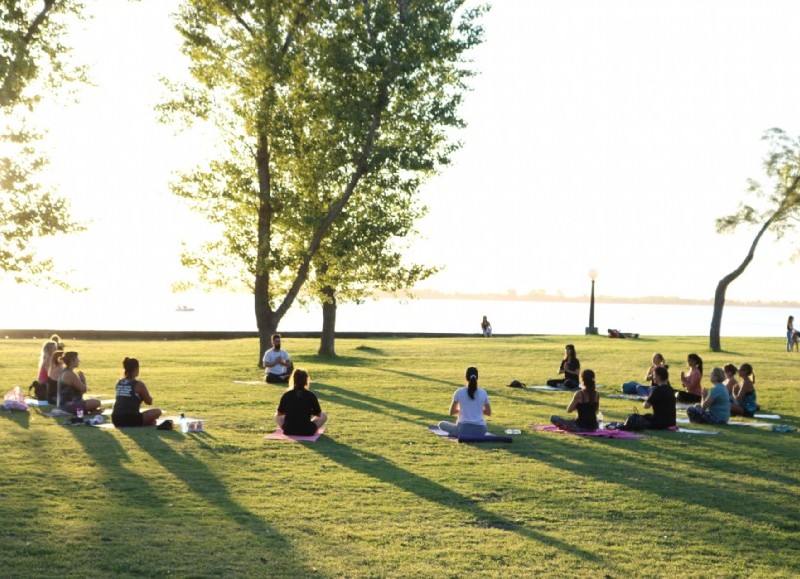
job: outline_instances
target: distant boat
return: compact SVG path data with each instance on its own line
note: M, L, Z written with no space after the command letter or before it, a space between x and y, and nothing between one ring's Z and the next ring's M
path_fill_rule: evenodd
M180 312L191 312L196 310L192 307L187 306L183 305L179 305L176 309L175 311Z

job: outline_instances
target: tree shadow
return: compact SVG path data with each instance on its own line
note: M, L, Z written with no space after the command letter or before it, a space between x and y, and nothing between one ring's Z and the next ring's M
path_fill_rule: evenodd
M232 521L259 541L260 546L271 551L275 560L282 559L292 567L292 573L301 576L309 576L313 574L313 570L309 564L301 561L302 557L296 555L293 545L261 517L253 513L236 501L225 484L214 474L204 462L188 453L179 453L161 437L139 436L130 430L122 431L133 442L182 482L189 491L218 511L228 521ZM170 438L186 436L177 432L171 432ZM204 437L196 434L191 436L195 443Z
M375 370L416 380L438 383L439 384L443 384L455 389L455 385L453 381L449 380L444 380L430 377L430 376L395 370L384 368L378 368Z
M417 425L421 419L427 424L436 423L442 418L442 413L428 412L415 407L405 405L379 398L354 392L343 388L324 383L315 383L315 391L324 394L326 401L336 402L349 407L380 416L390 415L393 419L405 421Z
M30 412L18 411L10 411L4 410L0 412L0 417L5 418L21 427L21 428L28 429L30 428Z
M655 493L664 498L699 507L711 518L715 511L725 514L725 523L732 524L728 516L758 521L770 526L793 530L800 530L800 512L792 489L797 488L798 480L794 477L759 470L749 463L734 466L725 458L718 458L718 442L714 436L694 436L684 440L682 447L678 445L651 447L642 440L625 440L583 437L567 434L541 432L537 433L535 458L555 468L581 476L630 488L634 492ZM508 452L530 458L530 450L525 451L523 445L508 445L503 448ZM735 484L738 477L744 473L763 480L746 486ZM649 436L672 439L689 436L676 433L648 431ZM622 451L629 452L633 445L642 460L630 461L628 456L620 456ZM657 487L647 486L645 481L657 481ZM714 485L718 482L725 485L724 492ZM587 444L575 445L576 438L583 440ZM719 500L720 492L725 493L725 500ZM609 469L607 465L620 465L615 469ZM686 468L675 468L684 464Z
M342 466L368 477L376 479L425 500L447 508L459 510L478 527L491 528L517 534L558 550L565 556L572 556L580 560L608 564L601 557L574 544L568 543L558 538L538 532L522 523L488 511L469 498L447 487L400 467L378 454L354 448L328 437L323 444L308 445L310 449Z

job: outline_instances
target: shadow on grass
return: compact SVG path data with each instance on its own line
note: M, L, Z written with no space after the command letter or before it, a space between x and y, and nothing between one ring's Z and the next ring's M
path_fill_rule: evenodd
M379 398L358 393L336 386L324 383L316 383L315 390L320 393L324 393L325 401L335 402L361 411L373 413L379 416L390 415L393 419L418 424L423 420L427 424L437 423L442 419L443 413L428 412L415 407L405 405Z
M11 422L15 423L22 428L28 429L30 426L30 412L14 411L0 411L0 417L7 418Z
M292 573L301 576L313 575L312 568L306 563L302 562L302 557L294 555L294 546L263 519L238 503L231 495L227 487L208 467L203 461L187 453L179 453L160 436L142 436L130 430L121 431L185 485L188 490L217 510L227 521L231 521L254 536L264 548L269 549L275 560L282 559L287 566L291 566ZM171 438L185 436L176 432L164 433ZM205 435L192 435L193 442L200 440Z
M463 384L457 384L456 381L439 379L424 375L383 368L377 368L376 370L391 374L393 374L416 380L432 382L449 386L454 390Z
M323 445L309 445L310 449L331 460L347 468L366 476L373 478L443 507L457 510L473 520L472 525L484 528L492 528L515 533L561 551L565 555L571 555L584 560L598 562L602 560L599 556L576 545L567 543L557 538L540 533L518 522L481 508L474 500L464 496L447 487L398 466L380 455L348 446L328 437Z
M632 492L656 493L664 498L700 507L707 518L720 517L720 524L737 524L728 515L749 520L758 521L772 527L793 531L800 529L800 513L794 493L799 481L795 478L762 470L751 464L735 464L724 458L719 458L720 437L649 431L648 435L668 438L675 442L682 441L682 445L650 447L642 440L622 440L580 437L589 444L574 445L576 435L549 433L535 433L535 455L524 445L510 445L504 448L509 452L549 464L553 468L568 471L577 475L630 488ZM630 451L632 445L641 457L641 461L631 461L628 456L620 457L620 451ZM737 484L738 477L743 475L762 479L753 483ZM659 486L651 485L656 480Z

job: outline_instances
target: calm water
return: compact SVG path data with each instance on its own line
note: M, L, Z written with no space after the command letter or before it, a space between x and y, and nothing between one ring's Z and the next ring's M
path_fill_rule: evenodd
M41 300L31 300L32 305L5 302L0 304L0 328L9 329L31 328L56 331L74 329L178 331L256 331L252 296L203 294L158 298L103 301L99 296L79 294L60 299L58 307L41 307ZM478 333L482 316L487 314L496 334L583 334L588 322L588 304L578 303L474 300L438 300L422 299L403 302L396 300L381 300L360 305L345 304L339 307L336 326L339 331L451 333ZM708 335L712 310L710 305L599 304L595 312L595 325L602 334L610 328L647 335ZM764 337L784 335L788 314L800 315L785 308L728 306L723 312L722 336ZM307 311L295 305L279 326L282 331L319 331L321 327L321 311L319 306ZM176 307L184 304L195 311L177 312Z

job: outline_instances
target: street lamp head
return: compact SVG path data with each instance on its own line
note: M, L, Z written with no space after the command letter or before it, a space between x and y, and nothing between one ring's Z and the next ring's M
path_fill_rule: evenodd
M597 270L593 269L592 268L589 272L589 276L593 281L597 278L598 274Z

